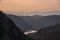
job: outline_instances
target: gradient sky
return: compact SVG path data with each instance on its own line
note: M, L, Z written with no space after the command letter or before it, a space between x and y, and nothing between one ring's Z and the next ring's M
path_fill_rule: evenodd
M0 10L7 11L12 13L19 12L40 12L53 11L60 11L60 0L0 0Z

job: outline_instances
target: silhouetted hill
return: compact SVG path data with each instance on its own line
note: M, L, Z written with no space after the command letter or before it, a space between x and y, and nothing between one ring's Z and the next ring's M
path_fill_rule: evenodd
M49 27L44 28L40 29L37 33L28 35L36 40L60 40L60 23L57 23L59 24L49 26Z
M27 37L29 36L24 35L22 31L21 32L21 28L20 30L11 19L6 16L6 14L1 11L0 12L0 40L32 40L34 39Z
M45 27L49 27L48 26L56 24L60 22L60 15L54 15L46 16L42 16L36 15L38 16L19 16L21 17L27 22L32 25L35 26L36 29L38 30Z
M25 20L18 16L12 15L8 14L10 15L6 15L18 26L16 27L22 28L20 29L24 32L27 30L31 30L36 28L32 25L26 22Z

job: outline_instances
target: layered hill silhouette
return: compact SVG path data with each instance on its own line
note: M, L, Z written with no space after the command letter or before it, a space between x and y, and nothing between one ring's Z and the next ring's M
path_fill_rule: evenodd
M27 37L29 36L24 35L20 28L18 28L12 20L8 17L6 15L4 12L0 11L0 40L34 40L34 39Z
M54 25L60 22L60 15L56 15L44 16L39 15L29 16L18 16L12 15L8 15L12 20L13 21L15 22L18 27L20 26L22 27L20 27L23 31L24 33L26 30L30 30L34 29L38 30L42 28L49 27L50 25ZM22 24L23 25L21 25L21 24Z
M35 29L38 30L42 28L48 27L52 25L54 25L60 22L60 15L56 15L44 16L37 15L33 16L19 16L21 17L27 22L32 25L35 26Z
M28 35L36 40L60 40L60 23L57 23L59 24L49 26L49 27L44 28L40 29L37 33L31 34Z

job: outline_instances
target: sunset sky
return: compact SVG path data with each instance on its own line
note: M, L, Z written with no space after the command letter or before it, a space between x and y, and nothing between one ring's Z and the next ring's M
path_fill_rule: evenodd
M12 13L17 12L40 12L53 11L60 11L60 0L0 0L0 10L7 11Z

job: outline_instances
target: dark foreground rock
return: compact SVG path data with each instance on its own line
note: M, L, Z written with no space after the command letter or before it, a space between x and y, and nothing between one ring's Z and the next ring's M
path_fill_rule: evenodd
M24 35L22 31L9 19L1 10L0 12L0 40L32 40L34 39L27 37L29 36Z

